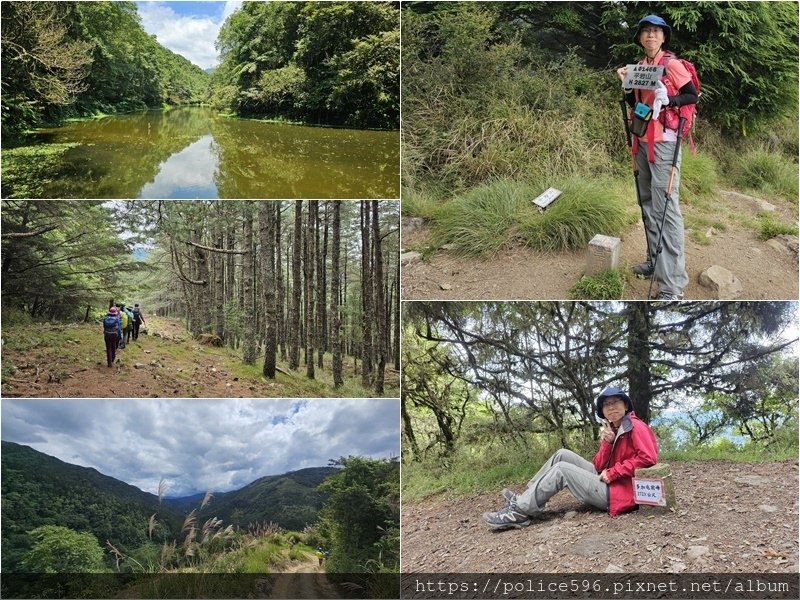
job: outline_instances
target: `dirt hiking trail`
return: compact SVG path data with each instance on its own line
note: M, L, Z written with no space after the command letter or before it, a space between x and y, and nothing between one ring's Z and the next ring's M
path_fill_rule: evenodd
M585 272L587 260L586 248L570 252L544 254L522 247L503 250L489 259L461 258L441 248L428 259L402 263L402 294L404 300L562 300L570 298L570 290ZM703 232L710 241L708 245L698 243L687 229L685 239L686 266L690 281L684 292L685 300L744 299L796 300L798 296L798 258L795 240L794 250L774 240L761 241L756 232L737 224L731 216L745 213L754 218L760 211L759 206L732 200L726 195L718 194L714 201L720 206L713 219L726 222L724 232L712 227ZM699 284L700 274L715 264L730 270L741 284L742 292L738 297L718 297L716 292ZM622 235L619 264L633 266L645 258L646 250L643 224L639 222ZM421 253L429 242L430 229L408 227L409 220L405 218L402 234L402 252L416 251ZM646 300L650 281L633 277L627 284L622 300ZM773 213L778 220L793 223L797 221L797 211L779 203ZM681 206L685 217L694 210L691 206ZM653 296L658 292L658 284L653 284Z
M117 360L110 369L106 363L104 344L100 325L93 323L71 324L41 324L4 328L2 350L3 368L2 397L90 398L97 397L201 397L205 398L240 397L326 397L335 395L329 363L330 356L326 356L326 371L317 370L317 379L313 381L306 379L304 364L297 372L279 372L274 382L261 377L258 366L263 364L263 357L256 359L256 367L245 367L241 360L241 352L209 346L191 338L179 320L153 317L147 319L148 333L117 352ZM399 385L399 375L387 369L386 378L387 392L393 385ZM344 378L354 376L350 364L346 363ZM329 377L332 385L325 385Z
M671 462L678 506L675 512L659 513L642 510L613 518L574 499L565 489L549 501L545 515L525 528L491 532L481 517L484 512L497 510L504 505L498 492L449 499L438 497L415 503L402 503L402 572L468 573L519 572L592 573L615 572L639 573L762 572L794 573L798 572L798 460L756 464L721 461ZM525 489L525 482L508 486L518 493Z
M335 599L341 597L326 575L323 567L316 556L308 555L304 560L292 561L285 569L259 584L259 590L269 594L261 597L295 599Z

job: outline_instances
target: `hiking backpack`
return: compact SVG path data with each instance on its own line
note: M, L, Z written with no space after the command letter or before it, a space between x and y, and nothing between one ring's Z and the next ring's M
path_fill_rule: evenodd
M662 109L659 120L664 127L676 131L680 118L684 118L685 122L683 127L682 136L689 136L692 149L694 152L694 145L691 135L692 128L697 109L697 103L675 107L667 107ZM698 94L698 99L701 94L701 87L696 68L692 63L669 52L665 52L658 64L665 67L664 76L661 80L667 89L668 96L673 96L681 93L674 86L667 76L668 63L672 60L678 60L688 72L692 83Z
M118 321L117 317L111 315L107 315L102 321L103 325L103 329L104 333L117 333L117 325Z
M137 322L141 322L141 309L137 307L135 307L132 312L133 312L134 320Z

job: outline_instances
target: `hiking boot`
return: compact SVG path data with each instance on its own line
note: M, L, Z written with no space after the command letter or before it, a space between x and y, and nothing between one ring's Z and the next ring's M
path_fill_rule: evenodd
M525 527L531 524L531 517L518 511L515 503L510 505L496 512L488 512L483 514L484 519L491 529L500 530L500 529L517 528Z
M648 278L652 276L654 271L654 264L648 260L632 267L632 271L636 276L644 278Z
M506 500L507 504L511 505L516 503L517 496L514 492L507 488L505 488L501 491L500 495Z
M683 299L683 294L674 294L667 292L660 292L656 299L656 300L661 301L679 301Z

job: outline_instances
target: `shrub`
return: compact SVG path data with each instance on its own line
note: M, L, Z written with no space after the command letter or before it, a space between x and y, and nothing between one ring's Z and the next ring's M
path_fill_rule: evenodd
M608 270L594 276L583 276L570 291L571 299L615 300L620 299L624 293L626 284L626 277L620 270Z
M461 255L484 256L493 254L506 246L509 240L509 230L516 224L518 214L524 204L526 198L532 198L530 187L506 180L499 180L476 188L462 196L451 200L441 207L434 218L437 228L434 236L438 244L450 244L454 252Z
M732 167L732 176L734 184L743 189L756 191L796 201L798 197L798 168L796 164L782 155L771 152L764 148L760 148L748 152L740 156L734 163Z
M716 162L710 154L699 151L693 155L688 148L684 147L681 163L681 193L680 198L682 202L690 202L695 198L708 198L713 194L717 183L717 169Z
M620 186L607 179L593 181L577 177L556 185L563 193L543 214L531 208L519 223L519 236L526 245L540 251L562 251L583 247L597 234L617 236L632 222L632 215L626 207L625 195Z
M798 235L798 228L796 225L778 221L768 213L764 213L759 218L759 237L763 240L768 240L780 235Z

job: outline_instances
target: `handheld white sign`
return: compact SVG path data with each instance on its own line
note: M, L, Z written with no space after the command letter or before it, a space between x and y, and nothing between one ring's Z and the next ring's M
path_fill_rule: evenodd
M646 504L660 506L666 506L667 502L664 493L664 482L662 478L639 478L633 477L634 499L637 504Z
M626 67L627 71L623 83L623 87L627 89L648 89L652 90L656 88L658 81L664 76L664 67L661 65L649 65L633 64Z

